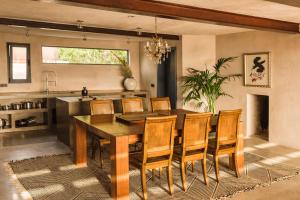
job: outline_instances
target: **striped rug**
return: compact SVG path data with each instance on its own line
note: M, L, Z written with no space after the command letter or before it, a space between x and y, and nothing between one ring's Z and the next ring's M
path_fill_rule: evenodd
M99 167L98 161L89 160L88 167L79 168L73 164L71 155L55 155L51 156L41 157L17 161L13 161L9 163L10 171L12 178L16 183L16 187L20 189L21 196L25 199L44 200L87 200L110 199L110 176L109 172L110 166L110 161L105 159L103 171ZM232 196L237 193L252 190L260 186L268 186L274 182L286 179L299 174L300 169L291 167L250 153L245 153L245 174L239 178L234 177L234 172L228 169L228 157L221 158L220 173L221 178L219 185L215 180L214 168L211 162L208 162L209 182L208 186L204 185L200 162L196 163L194 172L188 171L187 178L188 188L186 192L183 192L180 176L179 165L175 161L173 164L174 194L170 197L168 190L166 174L164 169L162 178L158 177L152 178L152 174L149 170L148 176L147 189L149 199L209 199L221 199ZM130 199L136 200L142 198L140 172L136 167L130 164Z

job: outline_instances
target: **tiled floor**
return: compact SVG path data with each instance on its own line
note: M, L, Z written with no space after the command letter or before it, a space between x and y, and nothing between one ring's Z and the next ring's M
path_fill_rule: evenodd
M61 143L57 142L56 138L53 134L46 132L30 132L25 134L18 133L0 134L0 200L23 200L17 192L12 183L10 179L11 178L3 168L3 163L13 160L20 160L33 157L48 155L58 154L70 152L66 146Z
M280 200L284 199L289 200L300 200L300 175L292 178L288 180L277 182L268 187L261 187L251 191L247 192L240 193L234 196L233 199L236 200ZM267 158L271 158L275 160L279 163L281 163L293 166L300 168L300 150L297 150L290 148L266 142L266 141L259 138L253 138L249 139L246 139L245 146L246 146L245 150ZM266 159L266 162L270 161Z
M22 199L12 184L9 175L4 170L2 164L11 160L20 160L33 157L65 153L69 152L69 149L64 145L56 141L56 137L52 134L48 132L32 132L27 134L13 133L0 135L0 200L17 200ZM296 200L300 199L300 175L290 179L275 183L268 187L258 188L252 191L240 193L234 196L233 199L251 200L282 199ZM270 143L267 142L259 138L252 138L250 139L246 139L245 144L245 151L246 151L268 158L272 158L272 162L282 163L294 166L300 166L300 151ZM267 158L264 162L270 162Z

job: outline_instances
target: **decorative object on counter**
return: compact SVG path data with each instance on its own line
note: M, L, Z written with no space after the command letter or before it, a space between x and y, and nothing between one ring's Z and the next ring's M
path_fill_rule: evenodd
M270 88L271 86L271 79L270 58L270 52L262 52L258 53L248 53L244 54L244 85L247 86L262 87L266 87Z
M124 81L124 85L126 90L130 91L134 91L135 90L137 85L137 81L133 78L126 78Z
M145 55L149 57L155 64L161 64L162 60L165 61L165 60L168 56L168 53L171 52L171 48L168 44L167 41L158 36L157 31L157 19L155 16L155 35L152 39L151 41L147 41L145 48L144 46Z
M205 111L209 111L210 112L215 113L215 108L216 102L220 96L227 96L232 97L222 89L222 85L227 82L233 80L242 76L241 74L221 75L219 70L229 67L229 63L234 61L238 57L228 57L226 58L219 58L216 64L212 68L214 69L211 71L207 69L203 70L199 70L192 68L187 68L188 75L183 77L183 85L184 103L191 102L191 101L196 103L196 107L204 107Z
M82 97L88 97L88 91L86 87L83 87L82 92L81 90Z
M124 78L123 85L125 89L125 90L129 91L133 91L135 90L137 85L137 81L134 78L132 74L132 72L127 61L123 58L117 55L118 54L113 54L118 60L119 61L121 66L120 71L121 69L121 74L123 77Z
M16 127L22 127L34 125L37 123L35 119L37 117L31 116L30 117L18 120L15 121L16 125Z

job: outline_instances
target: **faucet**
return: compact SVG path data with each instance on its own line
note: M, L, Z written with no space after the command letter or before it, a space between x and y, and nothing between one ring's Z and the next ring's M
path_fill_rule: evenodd
M52 82L56 88L57 82L57 76L55 71L43 71L42 74L44 85L44 90L45 88L44 92L47 94L49 94L49 87L51 84Z

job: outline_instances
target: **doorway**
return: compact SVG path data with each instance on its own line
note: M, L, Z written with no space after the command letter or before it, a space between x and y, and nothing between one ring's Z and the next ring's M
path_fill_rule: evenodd
M168 58L160 64L158 65L157 76L157 97L169 97L171 102L171 108L174 109L176 108L177 96L177 71L176 52L176 48L172 47L170 52L168 54Z
M269 96L261 95L253 95L248 94L247 97L247 134L248 136L255 135L260 137L268 141L269 139Z

